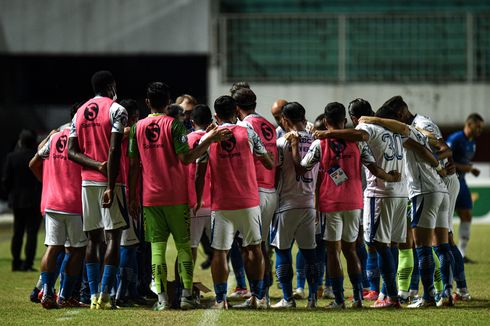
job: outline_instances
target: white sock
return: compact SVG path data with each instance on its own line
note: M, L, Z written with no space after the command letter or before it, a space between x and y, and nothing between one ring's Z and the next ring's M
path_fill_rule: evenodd
M164 292L158 294L158 300L160 303L164 303L168 302L168 298L166 293Z
M39 291L40 290L43 288L42 283L42 281L41 276L40 276L38 281L36 285L36 287Z
M182 296L184 297L188 297L192 296L192 291L189 289L185 289L185 287L182 291Z
M465 253L470 237L470 232L471 222L462 222L460 223L459 232L459 243L458 247L461 252L462 256L465 257Z

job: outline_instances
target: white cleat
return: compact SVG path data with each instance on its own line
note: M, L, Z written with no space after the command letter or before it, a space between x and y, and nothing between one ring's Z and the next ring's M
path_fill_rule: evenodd
M304 299L305 297L305 292L303 288L297 288L293 294L293 298L296 299Z
M292 299L288 301L284 299L282 299L277 303L271 306L271 308L276 309L287 309L294 308L296 307L296 303L293 297Z

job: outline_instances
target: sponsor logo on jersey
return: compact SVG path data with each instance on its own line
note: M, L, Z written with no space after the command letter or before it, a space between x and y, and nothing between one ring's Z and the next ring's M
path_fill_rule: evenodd
M99 108L97 104L95 103L89 103L86 107L84 111L84 116L86 120L91 121L95 120L97 117L99 112Z
M273 138L274 132L270 126L264 122L265 123L262 123L260 127L262 132L263 137L268 141L272 140Z
M157 142L160 137L160 133L161 131L160 126L156 123L152 123L148 125L145 130L145 135L147 139L149 142L153 143Z
M63 135L59 137L56 143L56 149L59 153L63 153L66 147L67 141L67 136L65 135Z

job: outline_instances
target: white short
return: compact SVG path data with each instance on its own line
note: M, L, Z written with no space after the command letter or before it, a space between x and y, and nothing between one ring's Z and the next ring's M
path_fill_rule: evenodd
M338 241L342 240L346 242L355 242L358 236L359 228L359 221L361 214L361 208L356 210L334 212L330 212L326 213L325 222L326 227L324 232L323 239L327 241Z
M203 232L206 232L207 236L209 237L211 233L211 216L202 216L200 217L192 217L190 220L190 231L191 247L196 248L199 246Z
M449 201L449 197L448 193L435 192L437 193L432 193L419 195L412 198L412 220L411 224L412 228L418 227L431 229L438 228L448 228L449 226L448 217Z
M315 234L316 227L315 223L316 215L316 211L314 208L308 209L303 208L301 209L291 209L275 214L272 224L270 235L271 245L281 250L290 248L295 239L300 249L316 249Z
M76 247L74 248L85 247L87 244L87 238L83 230L83 224L81 215L66 214L50 212L45 212L45 227L46 231L45 240L45 245L50 246L55 246Z
M131 216L128 220L128 228L123 230L121 236L121 240L120 245L123 246L132 246L140 243L140 242L136 234L136 232L134 222L132 217Z
M261 216L262 234L262 239L267 242L270 232L270 228L274 215L276 209L278 204L278 198L276 192L267 192L259 191L260 203Z
M124 186L116 185L114 192L114 198L113 203L110 208L103 208L102 205L103 194L106 188L105 186L82 186L82 194L83 224L83 230L87 232L98 229L113 230L127 227L128 216L126 202Z
M228 210L212 211L211 218L211 247L218 250L229 250L231 247L237 230L243 240L242 247L260 244L262 240L261 235L261 217L260 206L236 210Z
M392 242L401 243L405 243L407 236L407 206L408 202L407 198L391 198L387 197L383 198L371 197L366 197L364 200L363 219L364 237L365 241L371 243L375 241L388 244Z
M321 235L323 236L325 229L325 213L317 211L317 217L318 217L315 221L315 235Z
M449 232L453 232L453 218L455 210L457 196L459 195L460 184L457 176L455 172L453 175L450 175L443 178L443 180L445 183L447 187L449 194L448 220L448 226Z

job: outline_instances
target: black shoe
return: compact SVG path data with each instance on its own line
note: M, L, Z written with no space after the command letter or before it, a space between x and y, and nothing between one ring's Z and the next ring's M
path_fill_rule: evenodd
M474 264L477 262L465 256L464 258L463 256L463 260L464 264Z
M201 269L205 270L209 268L211 265L211 259L208 259L202 263L201 264Z
M38 295L40 291L36 286L32 291L29 298L30 298L30 301L34 303L39 303L41 302L38 297Z
M12 270L13 272L18 271L23 271L23 262L21 261L13 261L12 264Z
M32 267L25 267L21 269L23 270L21 271L28 272L39 272L38 270Z

